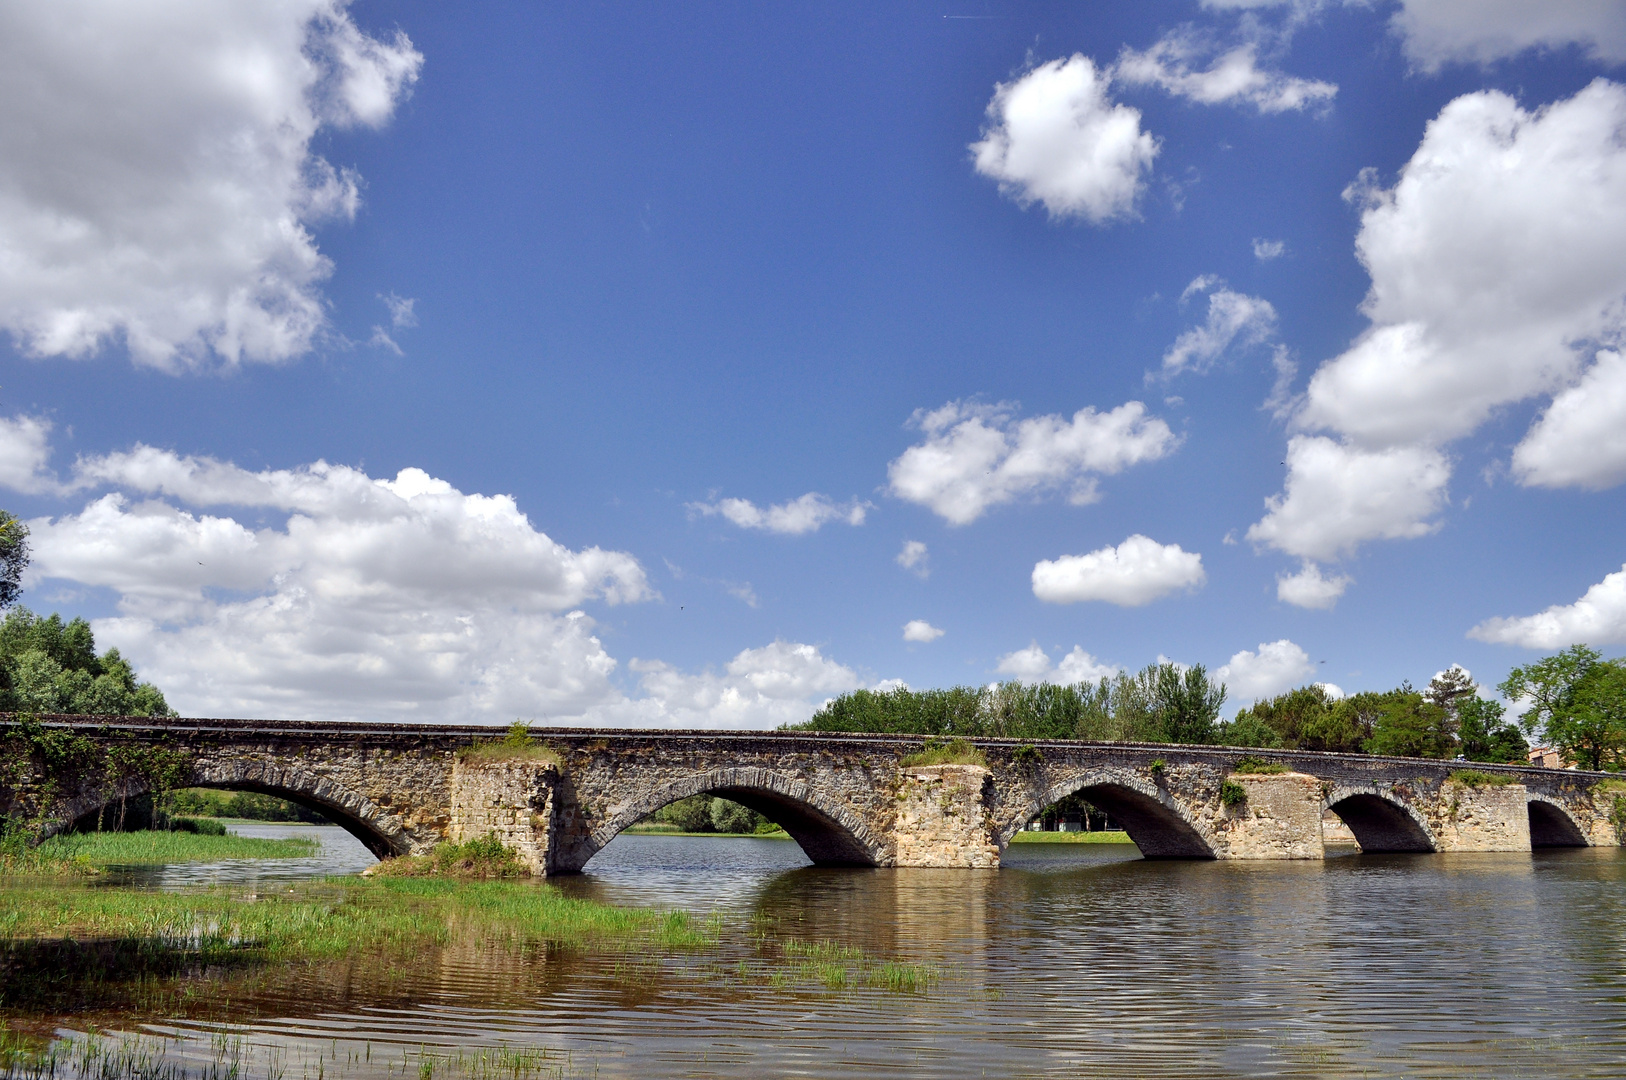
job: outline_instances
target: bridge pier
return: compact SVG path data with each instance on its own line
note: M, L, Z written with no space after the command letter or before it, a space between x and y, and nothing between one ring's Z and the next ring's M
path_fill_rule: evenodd
M1000 859L999 847L992 840L985 794L992 776L987 768L971 765L906 766L902 771L897 814L893 830L895 867L998 868Z
M1246 799L1216 820L1216 831L1224 843L1219 857L1236 860L1285 860L1324 859L1325 851L1322 829L1322 793L1320 783L1315 777L1298 773L1274 774L1240 774L1229 777L1246 791Z
M447 839L456 844L494 834L513 851L529 872L538 876L547 872L554 829L554 801L559 772L554 762L520 759L497 760L459 759L453 761Z
M1516 852L1532 850L1528 789L1522 784L1472 786L1448 779L1441 787L1438 797L1424 804L1435 839L1435 850L1442 852Z

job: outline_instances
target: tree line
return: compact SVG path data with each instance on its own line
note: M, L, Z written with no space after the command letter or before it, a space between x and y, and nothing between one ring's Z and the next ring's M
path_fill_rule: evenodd
M1437 675L1420 691L1407 682L1393 689L1335 697L1321 684L1310 684L1252 704L1227 721L1219 719L1229 689L1199 665L1152 664L1139 671L1071 685L1012 683L932 689L857 690L832 699L795 730L890 733L927 736L1165 742L1324 751L1527 764L1531 739L1550 746L1584 769L1619 770L1626 762L1626 661L1608 659L1583 644L1513 670L1495 689L1520 712L1510 719L1504 702L1488 699L1466 670L1457 665Z

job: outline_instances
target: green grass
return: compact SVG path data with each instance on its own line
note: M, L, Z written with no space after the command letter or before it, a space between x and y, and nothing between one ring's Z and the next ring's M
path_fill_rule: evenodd
M957 738L952 740L928 739L920 751L903 757L899 763L904 767L946 765L974 765L987 767L986 756L967 739Z
M1115 830L1105 830L1089 832L1058 832L1020 831L1012 837L1011 843L1038 844L1129 844L1133 843L1126 832Z
M1508 785L1516 782L1517 778L1513 775L1488 773L1477 770L1454 770L1448 776L1448 781L1465 787L1501 786Z
M352 878L300 883L251 893L243 888L164 892L55 883L13 883L0 892L0 1011L68 1009L99 999L112 1004L133 992L162 997L171 977L210 968L223 972L260 966L370 957L383 962L410 963L434 949L452 944L519 949L532 947L633 952L688 950L716 945L717 927L684 913L621 908L566 896L554 887L537 883L498 881L467 882L438 878Z
M52 837L31 850L19 847L0 852L0 877L15 875L82 875L110 865L146 865L195 862L212 862L239 859L274 859L311 857L321 846L315 837L276 839L170 831L140 831L123 833L84 833Z

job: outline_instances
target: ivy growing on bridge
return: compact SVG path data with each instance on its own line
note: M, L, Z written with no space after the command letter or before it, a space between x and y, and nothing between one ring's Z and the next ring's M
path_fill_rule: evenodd
M110 797L116 792L121 797L117 828L123 825L125 793L133 788L151 793L159 805L169 793L187 783L192 762L189 753L141 739L128 732L103 729L94 738L76 731L46 725L25 712L0 723L0 760L5 761L0 776L0 815L34 833L65 811L66 802L79 795L95 793Z

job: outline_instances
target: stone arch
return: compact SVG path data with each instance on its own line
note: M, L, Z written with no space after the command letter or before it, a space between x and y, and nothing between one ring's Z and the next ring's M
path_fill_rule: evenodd
M594 829L589 837L570 855L571 866L559 869L576 871L623 830L672 802L699 794L711 794L740 803L764 815L786 830L813 862L820 865L875 866L886 862L886 846L876 839L862 818L841 802L827 797L803 780L760 768L720 768L678 779L650 791L624 805L614 816Z
M1215 851L1187 810L1167 791L1131 769L1110 767L1090 770L1055 783L1020 815L1001 829L995 841L1002 852L1019 829L1046 807L1075 793L1084 792L1091 803L1106 811L1123 826L1145 858L1216 858Z
M300 769L258 761L203 761L195 762L185 786L248 791L279 797L321 813L353 835L380 859L408 853L411 844L398 820L364 797L323 776ZM67 804L63 827L100 810L118 798L134 798L150 790L144 782L132 781L106 790L88 793Z
M1333 788L1322 805L1338 815L1350 829L1364 852L1434 852L1438 844L1425 820L1411 805L1391 792L1375 786L1344 786Z
M1567 807L1560 802L1545 795L1533 792L1527 794L1531 848L1556 847L1581 847L1590 846L1586 832L1575 819Z

